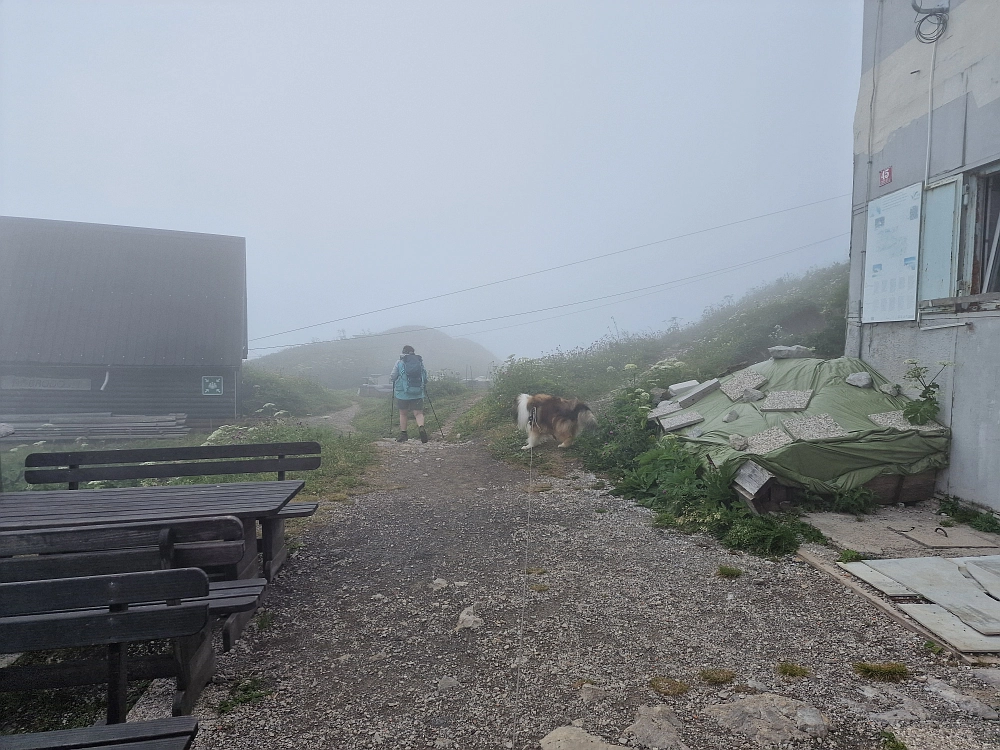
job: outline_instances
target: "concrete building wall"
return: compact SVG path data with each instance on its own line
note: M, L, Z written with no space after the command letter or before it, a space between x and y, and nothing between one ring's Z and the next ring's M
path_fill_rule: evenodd
M862 74L855 120L854 206L846 354L860 357L891 379L903 383L907 359L916 359L935 370L937 361L955 362L940 376L941 421L953 429L951 467L939 475L938 490L1000 510L1000 391L995 374L1000 371L1000 303L961 303L971 290L971 255L977 218L971 201L964 201L956 287L959 295L954 303L921 310L915 321L862 324L868 202L921 181L928 187L944 179L1000 167L1000 8L999 0L952 0L948 29L936 44L924 44L914 37L914 12L909 0L866 0ZM892 167L892 183L879 186L879 171ZM932 108L929 115L929 84L933 79ZM928 129L930 124L930 157L928 162Z

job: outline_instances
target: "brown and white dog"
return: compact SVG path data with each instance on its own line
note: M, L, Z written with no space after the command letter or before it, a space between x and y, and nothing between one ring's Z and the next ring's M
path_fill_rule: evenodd
M526 431L528 438L527 444L522 449L527 450L538 445L545 435L550 435L559 442L558 448L568 447L583 428L596 425L596 420L588 405L576 399L571 400L544 394L521 394L517 400L518 427Z

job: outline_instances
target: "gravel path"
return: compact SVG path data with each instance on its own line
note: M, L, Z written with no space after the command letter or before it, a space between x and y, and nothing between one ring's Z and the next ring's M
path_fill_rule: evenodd
M649 512L595 488L594 477L579 471L530 485L525 471L494 462L479 444L379 443L385 466L378 491L330 507L300 534L302 544L269 590L266 609L232 653L219 657L219 674L194 712L204 720L194 748L534 748L553 729L573 722L610 742L618 742L640 705L668 704L682 721L680 736L691 750L756 748L757 744L720 728L703 709L743 697L730 686L709 686L698 680L701 668L733 669L737 684L806 701L826 715L832 729L827 740L796 745L858 750L880 747L881 725L867 716L916 701L928 717L894 730L915 750L955 747L972 750L1000 747L997 722L983 722L926 690L928 676L940 679L995 705L998 695L969 670L929 654L918 637L894 624L839 584L802 563L729 554L712 540L652 529ZM851 670L852 661L904 661L917 676L892 687L866 682ZM251 679L268 694L220 716L215 708L239 683ZM655 675L677 678L692 688L674 699L657 696L647 684ZM784 660L806 666L811 675L798 681L777 676L774 666ZM720 563L744 570L740 578L726 580L715 575ZM482 619L481 627L456 630L462 612Z

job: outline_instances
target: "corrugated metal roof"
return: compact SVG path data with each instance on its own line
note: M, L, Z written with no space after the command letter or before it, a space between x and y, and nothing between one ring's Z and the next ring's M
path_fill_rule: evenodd
M0 363L17 363L160 366L199 365L238 365L247 356L245 240L239 237L0 216Z

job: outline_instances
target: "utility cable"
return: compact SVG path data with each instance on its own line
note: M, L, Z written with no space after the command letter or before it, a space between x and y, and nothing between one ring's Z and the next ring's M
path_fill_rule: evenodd
M339 318L286 330L253 338L249 341L256 341L305 330L361 317L460 294L530 277L561 269L650 247L660 244L686 238L772 216L836 200L851 195L849 193L734 221L610 252L486 283L407 302L376 309Z
M474 320L433 326L428 328L440 329L457 327L527 315L586 304L607 299L656 290L648 293L656 293L731 271L747 267L847 236L850 233L842 233L828 238L752 260L644 287L578 301L538 309ZM252 347L250 351L259 351L271 349L280 349L317 343L333 343L341 340L354 341L360 339L400 335L413 331L394 331L374 334L359 335L348 339L336 339L259 347ZM608 304L614 304L632 300L624 299ZM636 299L646 295L641 293Z

